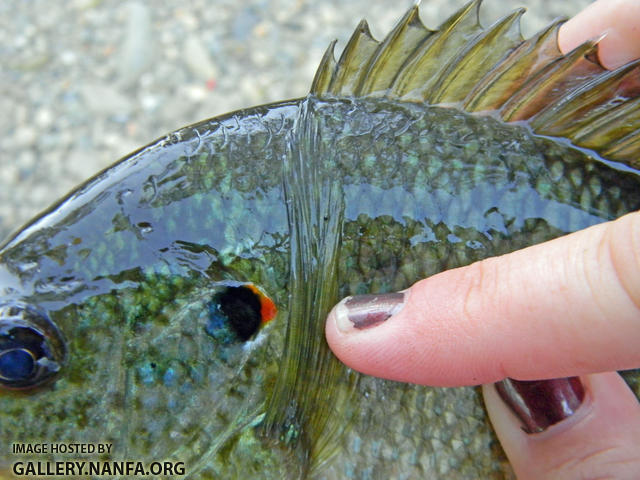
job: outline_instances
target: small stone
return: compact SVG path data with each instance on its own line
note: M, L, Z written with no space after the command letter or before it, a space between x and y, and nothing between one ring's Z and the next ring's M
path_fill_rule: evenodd
M190 101L195 102L199 102L203 100L207 95L207 90L206 86L190 84L189 85L185 85L184 90L185 95Z
M77 55L73 51L69 50L65 50L60 53L60 59L61 63L68 66L73 64L76 63L77 59Z
M125 39L119 52L118 75L120 84L126 87L135 83L139 77L150 65L153 57L153 48L154 42L149 9L145 4L135 2L127 5L128 17Z
M118 91L113 86L98 84L85 84L81 89L81 94L89 110L95 113L104 114L122 114L130 111L132 107L130 99Z
M186 27L190 31L195 31L198 27L198 21L196 17L188 11L180 9L177 13L176 17L178 21Z
M36 112L35 117L35 122L38 127L45 128L49 127L53 121L53 115L50 109L42 108Z
M16 129L13 137L16 145L22 147L30 146L34 144L36 140L37 136L36 129L28 125L24 125Z
M152 111L156 109L160 103L160 99L155 95L147 94L143 94L140 98L140 102L144 110L148 111Z
M184 44L184 59L187 66L194 76L197 78L205 81L215 77L217 73L216 69L206 48L196 35L189 35Z

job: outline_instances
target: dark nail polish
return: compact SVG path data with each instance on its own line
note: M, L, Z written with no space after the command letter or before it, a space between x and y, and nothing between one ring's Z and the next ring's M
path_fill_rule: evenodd
M380 324L399 311L404 304L405 296L404 292L395 292L390 293L371 295L360 295L349 297L339 304L336 311L338 325L342 331L347 331L351 328L362 329Z
M508 378L495 384L496 389L500 397L521 421L523 430L528 433L536 433L544 431L550 426L559 422L571 416L583 402L585 393L583 385L578 377L556 379L536 381L519 381Z

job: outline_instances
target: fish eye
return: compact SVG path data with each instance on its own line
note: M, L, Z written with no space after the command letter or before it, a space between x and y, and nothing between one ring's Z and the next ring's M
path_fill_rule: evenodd
M0 304L0 386L11 389L23 389L30 388L40 385L55 375L60 369L66 356L66 350L63 338L60 332L45 314L30 306L18 303Z
M225 285L221 290L214 295L208 306L208 322L205 328L207 333L223 343L244 342L253 337L261 325L265 324L275 316L277 309L272 301L252 284Z
M15 348L0 352L0 376L3 380L10 381L18 381L27 379L32 376L36 366L36 361L32 352L23 348Z

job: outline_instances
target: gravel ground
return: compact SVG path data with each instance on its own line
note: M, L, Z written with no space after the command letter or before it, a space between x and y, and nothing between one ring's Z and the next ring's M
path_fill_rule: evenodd
M387 2L380 0L169 0L149 2L125 2L114 0L5 0L0 3L0 130L5 132L0 140L0 239L76 185L125 154L185 124L243 107L302 96L307 92L316 67L328 43L336 37L340 40L336 53L340 51L360 18L368 18L374 36L381 38L413 2L409 0ZM557 15L572 15L590 1L523 1L486 0L482 13L484 24L524 3L530 11L523 18L523 32L530 35ZM465 2L461 0L424 0L420 15L427 26L434 27Z

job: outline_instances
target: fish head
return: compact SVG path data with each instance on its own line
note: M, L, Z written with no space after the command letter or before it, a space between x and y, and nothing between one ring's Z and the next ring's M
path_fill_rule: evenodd
M286 316L287 244L278 229L285 225L284 212L263 203L283 204L275 193L256 185L243 190L226 186L229 177L238 178L238 173L210 152L201 157L185 154L198 140L192 130L190 139L182 139L176 146L148 147L91 180L0 246L0 444L7 446L0 460L1 471L17 458L8 454L11 443L97 443L113 445L109 459L150 461L181 460L193 471L211 462L221 445L255 424L263 413L265 400L277 370L283 335L282 317ZM197 187L187 172L204 168L205 163L218 165L221 174ZM257 218L256 210L269 210L270 232Z

